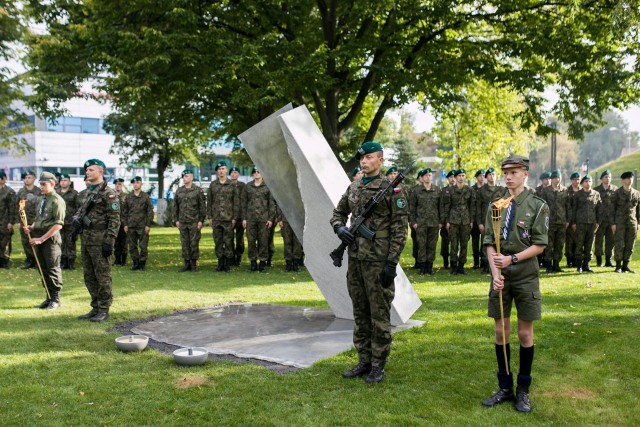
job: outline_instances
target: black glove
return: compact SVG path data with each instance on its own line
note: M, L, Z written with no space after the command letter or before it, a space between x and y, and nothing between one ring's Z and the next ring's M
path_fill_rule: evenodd
M103 243L102 248L102 256L106 258L107 257L111 256L113 253L113 245L107 243Z
M396 268L397 264L387 261L382 272L381 272L379 276L379 280L383 288L387 288L391 286L394 282L396 275Z
M335 233L336 233L340 240L348 246L352 245L354 243L355 239L354 235L352 234L346 226L342 225L336 225L334 228Z

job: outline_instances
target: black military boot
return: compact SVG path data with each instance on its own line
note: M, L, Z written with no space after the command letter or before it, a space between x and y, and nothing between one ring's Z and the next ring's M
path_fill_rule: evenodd
M503 372L498 372L497 375L500 389L490 397L482 401L482 404L487 407L492 407L502 403L514 400L513 387L513 378L512 374L508 375Z
M142 261L139 261L139 270L141 271L145 271L146 267L146 260Z
M190 271L192 272L196 272L198 271L197 266L197 260L190 260Z
M62 258L61 256L60 267L63 271L64 270L68 269L68 258L63 256Z
M68 261L68 270L73 271L71 270L75 270L75 259L73 258L69 258Z
M258 265L256 260L251 260L250 263L250 272L253 272L258 270Z
M34 263L33 258L29 257L28 256L25 260L25 264L20 268L23 269L29 269L34 267Z
M96 315L98 313L98 309L96 308L92 308L89 312L83 315L78 316L78 319L89 319Z
M133 260L133 265L130 270L135 271L140 269L139 261L135 260Z
M596 255L596 266L598 267L602 267L602 257Z
M300 265L299 260L294 258L292 262L292 271L295 272L300 272Z
M370 374L372 367L370 362L364 362L360 361L358 364L349 370L342 373L342 377L347 379L359 377Z
M273 256L271 253L270 256L269 254L266 262L266 266L271 267L272 265L272 256Z
M473 269L476 270L480 268L480 259L478 255L475 255L473 256L474 260Z
M419 263L419 275L426 275L427 263Z
M98 311L94 316L89 319L92 322L101 322L107 320L109 317L109 313L106 311Z
M266 262L260 261L258 265L258 271L261 273L265 272L265 269L268 264L264 263Z
M622 272L625 272L634 274L636 272L633 270L628 267L629 261L624 261L622 265Z
M217 265L215 269L217 272L223 271L224 267L224 264L221 258L218 258L217 261Z
M186 259L184 261L184 266L178 271L181 272L190 271L191 269L190 260Z
M553 268L553 272L564 272L564 271L560 266L560 262L559 260L555 260L553 261L554 265Z
M582 271L585 272L589 273L593 273L593 271L589 266L589 261L585 259L583 262L582 267Z
M365 378L365 382L370 384L374 383L378 383L382 381L384 378L384 366L372 366L371 370L367 377Z
M48 310L54 310L60 307L59 292L59 288L52 286L49 290L51 296L51 300L49 304L46 308Z
M48 296L42 303L35 307L41 309L46 309L49 305L51 301L51 300Z
M447 256L443 256L443 267L444 269L448 269L449 267L449 257Z
M457 273L461 275L465 275L467 274L464 267L464 264L462 264L458 263L457 272Z
M546 273L553 273L553 261L551 260L546 260Z
M612 261L610 257L608 258L606 258L605 265L603 266L608 267L614 267L614 264L613 266Z
M231 268L234 264L234 257L229 257L225 259L225 267L224 271L227 273L229 273L231 272Z
M525 391L523 387L518 386L516 392L516 399L515 408L518 412L522 412L526 413L531 412L532 408L528 395L528 391Z
M286 261L285 268L285 272L290 272L292 269L291 265L291 261L289 260L284 260Z
M432 276L436 273L434 271L433 268L433 262L427 262L426 265L426 273Z
M576 266L576 272L581 273L583 272L583 265L582 260L574 260L576 261L572 264Z
M616 273L623 273L624 271L622 269L622 262L620 261L616 261L616 265L615 270Z
M450 273L451 275L455 275L458 274L457 266L456 262L451 262L450 264L451 268Z

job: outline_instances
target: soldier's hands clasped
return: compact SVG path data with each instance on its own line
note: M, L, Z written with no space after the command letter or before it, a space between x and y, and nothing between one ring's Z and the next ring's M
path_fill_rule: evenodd
M111 256L113 253L113 245L108 243L103 243L102 248L102 254L104 258Z
M354 235L352 234L346 226L342 225L341 226L337 225L334 229L335 232L341 241L347 245L351 245L354 243L355 239Z
M382 287L387 288L391 286L394 282L396 275L396 268L397 264L387 261L384 266L383 270L380 274L379 279Z

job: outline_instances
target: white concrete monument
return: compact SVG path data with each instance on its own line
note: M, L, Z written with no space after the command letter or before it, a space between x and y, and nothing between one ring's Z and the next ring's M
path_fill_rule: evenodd
M346 252L342 268L335 267L329 255L340 243L329 223L333 210L350 183L349 180L306 107L302 106L294 109L289 104L241 134L239 138L257 167L304 248L305 256L305 265L337 318L353 319L352 307L346 284L348 258ZM398 264L395 282L395 295L391 312L391 323L395 326L406 323L421 304L406 275Z

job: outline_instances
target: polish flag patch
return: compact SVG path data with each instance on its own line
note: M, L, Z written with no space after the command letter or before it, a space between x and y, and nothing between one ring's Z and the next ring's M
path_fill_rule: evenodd
M395 188L394 189L394 193L400 193L401 191L401 189L397 187Z

